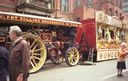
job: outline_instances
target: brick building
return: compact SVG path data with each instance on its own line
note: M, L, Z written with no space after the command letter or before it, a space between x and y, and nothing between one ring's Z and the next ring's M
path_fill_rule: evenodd
M1 0L0 5L0 11L12 12L21 13L37 15L49 17L61 19L70 20L75 20L77 21L85 19L94 18L95 10L102 11L103 11L107 14L113 16L119 16L117 17L124 16L128 21L128 18L126 14L122 11L122 0Z
M50 16L53 11L54 10L50 8L50 4L49 0L42 0L44 1L36 0L2 0L0 3L0 11L12 12L21 13L37 15L44 16L49 16L50 18Z
M73 0L1 0L0 5L0 11L11 12L21 13L30 14L43 16L56 18L61 19L69 20L73 20Z
M123 8L123 10L128 16L128 0L123 0L123 6L122 4Z
M73 7L74 3L73 5L74 1L75 0L51 0L51 3L52 7L51 5L52 9L56 10L54 11L56 12L52 13L52 17L55 18L67 20L73 20Z
M1 0L0 3L0 11L11 12L16 12L16 9L15 8L17 4L17 1L15 0Z
M127 19L128 21L128 18L126 14L122 11L122 0L75 0L75 4L76 4L74 11L74 12L78 12L76 11L81 10L82 13L78 15L79 14L75 13L74 14L76 18L75 20L81 20L90 18L94 17L95 10L99 11L102 11L106 13L104 14L107 14L111 16L118 16L119 17L124 16L126 20ZM92 10L93 8L94 10Z

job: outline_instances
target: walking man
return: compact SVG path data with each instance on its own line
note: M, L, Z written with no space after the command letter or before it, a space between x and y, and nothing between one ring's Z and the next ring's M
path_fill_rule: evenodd
M9 77L10 81L27 81L28 75L29 77L29 73L30 57L30 47L26 41L21 37L22 33L22 31L19 26L11 26L10 29L9 33L9 37L12 42L12 43L9 49L9 54L10 52L9 59Z

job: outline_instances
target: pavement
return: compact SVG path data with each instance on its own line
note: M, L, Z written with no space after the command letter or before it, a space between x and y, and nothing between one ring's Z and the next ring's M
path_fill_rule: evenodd
M124 70L123 73L124 77L117 77L117 73L110 75L107 76L102 78L100 81L128 81L128 70Z

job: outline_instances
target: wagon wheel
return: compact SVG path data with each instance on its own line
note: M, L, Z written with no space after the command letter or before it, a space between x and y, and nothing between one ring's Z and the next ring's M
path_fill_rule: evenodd
M46 53L47 55L46 51L47 53L45 45L41 40L40 38L32 34L28 34L22 37L30 44L31 51L30 52L30 73L37 72L44 64L47 56Z
M66 62L69 66L73 66L78 64L77 63L79 62L79 54L78 50L74 47L72 47L68 48L68 50L66 51L66 55L65 58Z
M64 57L63 56L59 56L57 52L57 50L53 49L51 51L50 49L49 55L50 53L50 58L53 64L61 64L63 61Z

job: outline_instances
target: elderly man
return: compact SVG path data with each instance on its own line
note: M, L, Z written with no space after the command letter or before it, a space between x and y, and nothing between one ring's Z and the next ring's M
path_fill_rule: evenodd
M26 41L22 39L24 38L21 37L22 33L22 31L19 26L11 26L10 29L9 33L9 37L12 42L11 47L10 45L9 51L10 55L9 56L9 77L10 81L27 81L28 75L29 77L29 73L30 57L30 47Z
M6 72L8 64L8 50L5 48L1 46L0 47L0 81L7 81L6 76Z

